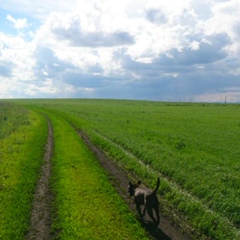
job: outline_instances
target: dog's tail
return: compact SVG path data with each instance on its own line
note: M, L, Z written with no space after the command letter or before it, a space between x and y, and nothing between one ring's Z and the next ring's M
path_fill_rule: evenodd
M156 194L159 188L160 184L160 178L158 177L157 181L157 185L153 192L153 194Z

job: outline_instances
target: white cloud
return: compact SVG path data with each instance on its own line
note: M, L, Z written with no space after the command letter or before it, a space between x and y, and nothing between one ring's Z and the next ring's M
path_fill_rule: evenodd
M239 19L240 5L238 0L223 1L211 0L195 1L191 0L167 1L144 0L100 1L75 0L67 1L58 1L3 0L0 4L6 11L14 6L18 6L10 14L6 14L8 20L18 30L33 26L32 19L41 20L40 28L32 29L32 40L27 42L22 35L14 36L7 35L0 31L0 84L4 86L0 92L0 97L12 96L51 97L64 96L107 97L157 99L177 99L193 95L198 99L207 99L218 98L219 90L224 91L233 99L237 99L237 93L232 89L239 90L239 85L236 80L240 75L239 67L240 53L240 23ZM19 13L15 17L14 12Z
M18 19L13 18L11 15L7 15L7 20L13 23L14 27L18 29L28 28L27 27L29 26L28 22L26 18Z
M7 36L3 34L0 33L1 49L0 47L1 52L0 59L0 65L5 66L9 71L11 76L17 80L19 79L21 81L33 79L34 77L31 72L31 69L34 65L35 60L34 59L32 55L32 51L33 47L31 43L28 43L24 41L21 37L15 37Z
M199 42L194 40L190 45L190 48L195 51L199 50L199 47L200 43Z
M28 88L24 90L26 95L35 96L39 95L39 93L48 94L54 94L58 92L60 92L58 88L55 87L57 86L53 86L53 82L52 80L47 78L45 82L43 82L42 86L37 86L34 84L29 84Z
M239 14L240 10L240 2L237 0L232 0L228 1L218 2L211 6L212 16L212 17L208 19L204 22L204 30L207 35L210 35L218 33L227 33L230 38L231 38L232 42L232 43L229 47L228 45L229 52L230 50L233 55L238 55L238 57L240 57L239 50L240 50L238 42L240 34L239 28L240 28Z
M32 44L24 41L20 36L16 37L9 36L4 34L0 33L0 43L1 41L0 50L0 70L5 70L0 72L0 85L1 83L0 97L19 97L24 96L24 92L26 88L27 84L25 83L33 82L36 80L36 76L34 74L33 70L35 63L35 59L32 54L33 48Z
M24 14L27 16L30 16L38 19L42 21L44 21L48 16L51 12L65 12L74 11L77 0L70 0L66 1L58 0L51 1L47 0L40 0L42 1L34 0L1 0L0 7L4 9L8 10L12 12Z

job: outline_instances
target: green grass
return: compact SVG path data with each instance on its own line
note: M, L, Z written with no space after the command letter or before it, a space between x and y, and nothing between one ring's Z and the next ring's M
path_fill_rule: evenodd
M52 230L55 239L149 239L139 222L135 218L126 205L109 182L106 174L93 155L69 123L60 117L47 111L42 112L38 109L28 111L17 105L7 104L7 112L4 114L12 121L8 123L9 131L5 131L4 137L0 141L1 156L0 167L0 239L24 239L28 230L32 201L36 183L40 173L40 169L45 151L45 146L47 138L47 122L45 116L49 116L52 122L54 133L54 154L52 160L52 172L51 181L52 191L54 195L52 215L53 219ZM20 114L24 114L22 117L23 121L16 126L17 119ZM7 121L4 116L3 121Z
M99 100L72 100L60 100L22 101L22 103L35 107L37 106L57 112L67 119L71 119L78 128L82 128L88 133L92 140L102 148L122 166L130 171L134 171L149 184L160 174L163 180L161 184L161 197L166 206L166 213L169 209L183 215L194 229L197 234L197 239L206 236L212 239L239 239L240 194L239 155L240 151L238 144L240 140L239 130L240 124L239 104L189 104L165 103L141 101Z
M7 102L3 101L1 101L0 104L0 140L5 138L9 136L16 131L22 126L29 125L29 121L27 111L26 113L27 110L17 105L11 104Z
M0 141L0 239L8 240L15 239L23 239L28 229L32 200L36 182L39 175L39 170L42 162L47 135L47 128L46 121L43 117L19 107L10 104L0 103L0 111L1 118L0 131L2 134Z
M59 239L148 239L140 225L135 218L129 211L127 207L110 184L106 174L90 151L76 132L69 123L57 116L50 113L46 113L52 122L54 131L54 154L52 160L52 176L51 181L55 198L53 206L55 214L52 231L56 233L55 238Z

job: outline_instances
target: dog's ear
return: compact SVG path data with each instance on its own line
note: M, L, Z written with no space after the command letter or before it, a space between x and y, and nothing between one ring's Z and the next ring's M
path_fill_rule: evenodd
M141 180L140 180L136 183L139 185L141 185Z
M130 196L134 196L134 185L129 181L128 189L127 190Z

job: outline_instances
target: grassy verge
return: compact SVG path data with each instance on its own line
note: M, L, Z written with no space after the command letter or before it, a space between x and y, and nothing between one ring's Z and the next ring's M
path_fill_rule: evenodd
M39 175L39 171L43 158L47 135L47 128L46 121L43 117L28 111L18 106L10 105L12 104L1 103L0 108L1 110L5 107L5 111L1 111L1 119L0 119L3 123L0 128L0 132L2 133L0 141L0 239L8 240L17 239L23 239L28 229L29 221L30 217L32 200L36 182Z
M55 195L54 207L55 217L53 221L53 230L56 239L144 239L148 239L144 231L113 188L110 184L105 173L93 155L73 128L64 120L49 113L48 115L53 125L55 146L52 161L52 176L51 181Z

